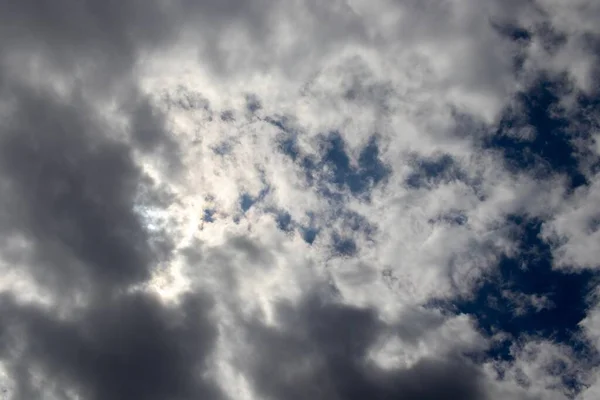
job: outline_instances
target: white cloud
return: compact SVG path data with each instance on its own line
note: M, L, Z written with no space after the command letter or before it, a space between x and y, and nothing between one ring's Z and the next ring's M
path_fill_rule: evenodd
M560 209L549 222L545 224L542 234L548 240L554 243L553 250L556 266L564 268L598 268L600 257L600 249L597 244L600 239L600 231L599 227L600 217L597 206L600 196L600 182L595 181L590 186L578 189L573 195L564 202Z

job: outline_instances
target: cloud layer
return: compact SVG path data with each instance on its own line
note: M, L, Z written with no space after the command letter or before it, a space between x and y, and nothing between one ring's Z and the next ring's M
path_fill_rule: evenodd
M567 6L556 0L349 1L173 1L43 2L28 0L0 5L0 386L5 399L395 399L593 399L600 393L598 270L600 213L596 211L600 190L598 63L600 9L593 1L579 0Z

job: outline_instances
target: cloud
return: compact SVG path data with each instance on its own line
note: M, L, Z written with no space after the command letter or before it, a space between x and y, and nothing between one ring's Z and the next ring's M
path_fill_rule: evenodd
M42 2L28 0L0 6L0 271L0 375L7 399L198 398L416 398L590 398L596 389L597 298L592 296L597 272L598 112L594 80L597 73L597 7L589 1L579 0L567 7L554 0L524 1L289 1L202 1Z
M197 295L186 297L177 307L165 307L155 296L139 293L107 298L67 317L60 317L36 306L19 304L4 295L2 302L2 340L0 345L4 365L8 365L13 376L12 398L20 399L56 396L55 398L126 399L137 397L152 399L174 398L183 399L200 396L204 398L221 399L218 388L204 377L208 368L211 349L216 332L209 318L210 302L205 296Z
M148 185L134 160L128 145L106 134L110 127L101 121L83 98L56 99L49 93L36 93L25 88L17 93L16 111L3 123L2 146L2 182L6 190L3 200L3 249L14 257L10 263L29 264L33 275L41 282L49 283L61 291L77 287L112 289L147 279L152 265L169 250L169 238L156 237L156 247L150 245L151 236L133 210L139 188Z
M593 182L592 184L576 192L569 200L564 202L564 207L544 228L544 235L553 243L557 266L571 268L598 268L598 249L594 242L599 238L598 214L594 205L597 201L600 192L598 182Z
M268 327L252 324L247 329L246 339L252 346L247 368L251 377L256 381L258 393L269 398L330 398L337 399L372 398L376 399L401 396L408 399L435 399L450 398L483 399L482 375L465 361L441 358L421 359L411 367L383 370L372 364L366 359L368 348L382 332L381 324L372 310L355 308L321 301L310 297L297 308L282 306L278 311L282 327Z

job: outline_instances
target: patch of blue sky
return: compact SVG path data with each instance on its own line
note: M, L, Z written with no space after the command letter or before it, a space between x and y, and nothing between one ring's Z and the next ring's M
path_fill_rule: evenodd
M405 184L410 188L417 189L434 187L444 182L449 182L453 180L466 180L466 176L451 156L447 154L441 154L436 156L427 158L421 158L414 155L413 170L406 179Z
M356 212L342 208L338 208L327 214L321 215L321 222L331 226L338 226L339 228L334 228L329 237L331 241L333 254L337 256L347 256L356 254L358 249L353 236L361 237L366 240L373 240L373 234L377 228L365 217ZM301 224L294 220L288 211L282 209L268 208L265 211L273 215L278 228L283 231L288 232L296 231L300 233L306 243L312 244L321 230L314 213L308 213L309 220L308 224ZM249 197L245 200L250 201Z
M338 200L343 200L343 195L348 192L354 196L368 198L371 190L374 186L384 183L391 173L391 169L381 160L379 153L379 146L376 136L372 136L364 147L360 150L357 165L353 165L343 137L338 131L320 136L321 154L302 154L298 147L296 135L290 134L282 136L279 140L279 149L303 170L305 179L308 184L316 187L318 194ZM285 126L278 124L279 128Z
M539 235L543 220L521 215L510 215L505 222L512 227L513 239L519 246L515 256L503 258L489 276L484 277L471 297L431 303L454 313L465 313L473 316L482 332L490 336L500 331L510 335L487 352L488 358L511 359L510 346L525 337L538 337L569 346L581 357L590 358L594 350L584 339L579 323L587 316L589 296L600 281L599 273L587 270L554 269L551 244L545 242ZM558 174L568 177L567 192L586 185L600 169L597 153L589 149L594 145L591 133L596 131L600 113L600 100L584 95L576 96L576 106L568 111L561 107L561 99L573 90L563 77L550 79L544 74L533 85L518 95L515 106L506 109L495 133L484 141L482 148L500 152L504 158L506 168L515 173L527 174L539 179L550 179ZM413 174L406 182L416 188L457 176L451 159L443 156L438 159L421 161ZM543 298L548 301L545 307L521 307L510 297L514 294L523 298ZM458 212L456 221L451 216L441 216L431 223L464 221ZM577 386L574 378L565 375L564 382L569 388ZM513 32L515 39L528 40L526 32ZM598 223L595 218L589 220L590 230L598 229ZM519 130L527 134L520 137Z
M211 208L207 208L203 210L203 218L202 218L204 222L210 223L214 222L214 216L216 213L216 209Z
M517 107L510 108L505 111L496 134L490 137L485 144L486 148L501 151L506 161L506 167L515 172L523 171L529 173L535 173L536 177L543 179L553 174L564 174L569 178L571 190L588 183L586 178L580 169L577 154L577 150L573 142L574 137L569 128L572 122L561 108L560 99L568 91L568 84L562 79L550 79L543 76L531 87L517 96ZM513 132L521 130L533 130L531 137L521 137Z
M349 257L355 256L358 252L358 247L355 240L351 237L334 232L331 236L332 252L334 256Z
M231 153L233 149L233 144L230 142L226 141L222 141L222 142L212 148L212 151L216 154L221 156L225 156Z
M263 199L264 199L269 190L268 186L267 188L262 189L257 196L253 196L248 193L242 193L239 198L239 204L241 209L244 214L255 204Z
M581 344L579 322L585 317L587 308L587 297L593 288L594 276L592 272L569 273L552 268L552 255L550 246L539 237L541 221L528 219L522 216L511 216L514 226L515 238L519 244L519 251L515 257L503 257L494 273L477 289L473 298L457 300L454 304L457 312L470 314L476 317L479 326L488 336L498 331L508 333L515 339L525 335L549 338L557 342L573 346L576 350ZM507 292L543 296L549 300L550 306L540 309L530 309L525 312L519 311L506 295ZM496 348L492 349L490 355L502 358L511 357L508 351L509 341Z

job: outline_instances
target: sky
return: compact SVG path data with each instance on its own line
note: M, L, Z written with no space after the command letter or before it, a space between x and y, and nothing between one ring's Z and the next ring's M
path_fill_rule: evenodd
M129 0L0 1L0 400L363 400L502 400L600 399L600 2L593 0Z

